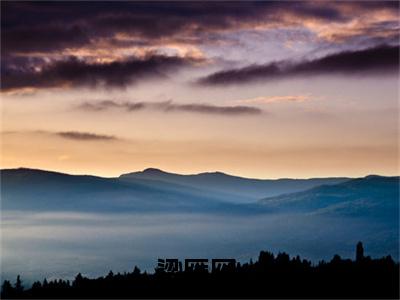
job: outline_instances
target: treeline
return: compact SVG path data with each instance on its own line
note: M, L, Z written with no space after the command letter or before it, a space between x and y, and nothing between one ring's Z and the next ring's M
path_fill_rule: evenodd
M381 298L399 299L399 265L389 256L378 259L372 259L363 255L362 244L357 245L357 257L355 261L348 259L342 259L336 254L330 262L321 261L317 265L313 265L310 261L302 259L298 256L291 258L285 253L280 253L276 256L269 252L261 251L257 261L243 264L238 263L234 266L228 266L217 271L209 272L202 269L186 270L173 273L158 269L152 274L141 272L136 266L132 272L121 274L114 274L110 271L107 276L94 279L90 279L78 274L73 281L57 280L36 282L29 288L25 290L19 276L13 285L7 280L2 284L1 298L102 298Z

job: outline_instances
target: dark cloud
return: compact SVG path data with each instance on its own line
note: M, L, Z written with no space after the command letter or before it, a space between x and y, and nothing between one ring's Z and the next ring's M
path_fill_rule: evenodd
M44 52L54 51L66 48L73 48L89 44L90 38L83 30L80 26L65 27L60 25L48 25L45 29L35 26L31 28L17 28L2 31L2 51L4 55L15 53Z
M145 78L158 78L167 77L166 72L197 62L198 60L191 58L171 56L154 55L146 57L142 59L134 59L123 61L117 61L109 63L90 63L74 58L62 61L57 61L44 66L40 71L33 68L13 69L2 69L2 76L1 89L4 91L23 88L38 88L80 86L92 86L123 87Z
M267 81L295 77L304 77L328 74L359 75L394 73L398 72L399 64L399 46L390 46L384 45L377 47L355 51L349 51L333 54L317 59L297 62L289 61L280 61L262 65L253 65L242 68L222 71L217 72L200 79L198 82L204 85L216 85L239 84L256 81Z
M204 104L170 104L166 106L165 111L178 111L209 114L232 115L250 115L259 114L262 112L259 108L248 106L219 106Z
M399 1L336 1L329 2L309 1L283 1L183 2L154 1L142 2L129 1L107 2L88 1L84 2L66 1L43 2L39 1L1 1L1 70L3 90L24 87L46 87L76 85L91 85L122 86L148 76L164 76L164 66L176 65L177 61L148 68L144 65L155 61L146 62L136 59L119 58L131 52L125 50L131 47L138 47L144 51L149 47L164 54L163 46L170 44L203 46L207 44L219 45L229 40L228 33L259 28L287 28L302 27L309 30L304 24L323 24L325 29L330 22L337 24L350 22L359 13L389 12L398 14ZM356 41L368 39L370 43L387 43L398 40L398 23L396 18L390 17L373 25L366 22L365 27L334 32L330 38L341 44L357 37ZM102 54L114 63L104 64L96 63ZM123 54L113 56L114 50L122 50ZM81 59L69 59L67 55L73 55Z
M62 137L62 138L80 141L111 141L122 140L116 136L110 135L106 135L87 132L75 131L64 131L56 132L44 130L32 130L30 131L2 131L1 134L4 135L27 134L38 134L45 135Z
M86 102L79 106L79 109L94 111L103 111L115 108L122 109L129 112L150 109L165 112L184 112L208 114L225 115L230 116L249 115L253 115L262 113L262 110L256 107L250 106L219 106L207 104L176 104L171 101L157 102L117 102L109 100L93 103Z
M291 15L295 18L327 21L346 21L353 17L348 13L350 9L356 13L363 10L378 10L387 9L395 11L399 9L397 1L391 1L345 2L322 3L310 1L288 1L280 2L276 1L192 2L133 2L123 1L111 3L94 1L86 2L61 1L47 2L24 2L2 1L2 23L1 48L3 54L22 52L51 51L91 44L100 38L112 38L117 33L126 33L143 41L148 40L186 37L190 40L195 41L203 40L208 33L217 31L236 30L251 25L257 25L264 23L284 22L282 15Z
M64 132L59 132L53 133L61 137L68 139L76 140L81 141L109 141L116 140L118 139L114 136L108 135L104 135L92 133L83 132L72 131L68 131Z

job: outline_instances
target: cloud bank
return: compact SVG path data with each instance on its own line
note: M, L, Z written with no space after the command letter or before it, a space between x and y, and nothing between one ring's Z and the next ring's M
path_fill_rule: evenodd
M38 134L54 136L72 140L79 141L114 141L121 139L117 137L112 135L97 134L97 133L78 131L58 131L58 132L43 130L31 130L27 131L2 131L1 134L4 135L27 134Z
M182 65L192 65L194 59L204 59L212 61L214 57L210 48L218 48L217 55L223 56L224 47L236 48L238 61L245 59L243 49L250 46L255 32L291 33L288 42L295 42L304 34L309 36L307 43L316 47L329 45L336 49L343 49L337 45L346 45L345 49L352 49L357 45L398 44L399 32L398 14L399 1L376 1L360 2L342 1L330 2L298 1L280 2L276 1L234 2L130 2L126 1L110 3L92 1L83 3L62 1L50 2L34 2L2 1L1 6L2 15L1 38L1 59L2 91L30 88L89 86L123 87L141 80L171 75ZM234 37L247 32L249 38L243 43ZM265 72L278 73L275 69L282 66L271 65ZM251 69L245 70L250 73L263 72ZM214 81L223 81L221 74Z
M213 42L217 38L216 33L256 28L285 27L302 25L320 34L325 34L330 38L342 32L333 26L329 32L321 32L321 26L329 22L347 24L359 16L366 14L372 16L379 14L378 22L372 17L370 25L366 20L357 27L345 34L352 36L367 32L371 25L375 31L369 30L371 36L378 28L387 29L387 22L398 14L399 5L397 1L340 2L327 2L323 4L311 1L293 1L287 2L267 1L223 2L123 2L111 3L97 2L83 3L63 1L53 2L20 2L2 1L3 16L2 52L7 55L18 53L48 52L101 44L106 38L109 46L142 45L155 44L161 41L171 41L189 43Z
M318 59L295 62L291 61L282 61L274 62L262 65L252 65L242 68L220 71L209 75L198 80L198 83L202 85L218 85L241 84L257 81L268 81L293 77L305 77L331 74L352 75L360 75L381 74L394 73L398 72L399 64L399 46L382 45L377 47L354 51L348 51L332 54Z
M250 106L219 106L207 104L197 104L193 103L189 104L183 104L173 103L172 101L154 102L119 102L109 100L93 103L85 102L77 108L89 111L103 111L116 108L131 112L143 110L152 110L164 112L184 112L205 114L233 116L248 115L255 115L260 114L264 111L256 107Z
M82 86L92 87L99 86L120 88L144 79L153 78L163 78L167 77L167 72L173 70L198 62L198 60L188 57L183 57L155 55L142 58L133 58L129 60L111 62L109 63L90 63L74 58L55 62L38 69L31 68L3 71L2 78L1 87L3 91L26 88L42 88L59 87Z
M71 131L67 131L63 132L60 132L52 133L63 138L75 140L80 141L108 141L117 140L116 136L98 134L85 132Z

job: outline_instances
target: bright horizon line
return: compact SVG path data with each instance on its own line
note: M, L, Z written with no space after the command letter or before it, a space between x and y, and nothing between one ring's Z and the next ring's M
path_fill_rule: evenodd
M153 167L148 167L141 170L135 170L119 173L119 175L113 176L102 175L98 172L89 173L87 172L74 172L59 170L51 169L43 169L35 167L31 167L19 166L21 167L1 168L0 171L9 170L27 169L41 171L59 173L68 175L81 176L92 176L104 178L116 178L122 175L132 173L139 172L143 172L150 169L158 170L164 173L179 175L196 175L210 173L221 173L229 176L242 178L246 179L265 180L293 179L311 179L334 178L347 178L351 179L362 178L369 176L394 177L400 177L400 174L395 175L391 174L380 174L372 172L368 173L358 176L334 175L330 176L323 176L301 177L268 177L270 178L251 176L252 177L247 177L243 175L236 174L224 172L219 170L211 171L204 171L195 173L191 172L186 172L180 173L171 171L167 171L159 168Z

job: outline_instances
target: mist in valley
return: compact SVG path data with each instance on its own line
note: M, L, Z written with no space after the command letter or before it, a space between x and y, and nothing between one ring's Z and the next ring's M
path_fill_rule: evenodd
M2 280L9 279L14 280L19 273L26 284L36 280L58 278L71 279L79 272L89 277L104 276L111 270L115 273L119 272L132 271L136 264L141 270L153 272L159 258L233 258L244 262L257 258L260 250L269 250L276 254L283 251L317 262L322 259L330 260L334 254L353 259L357 241L362 240L365 246L367 255L378 257L391 254L397 261L399 256L398 244L399 240L397 227L383 222L368 222L364 219L327 217L314 214L240 214L242 215L189 213L103 213L3 211L1 223L2 239L1 270Z

